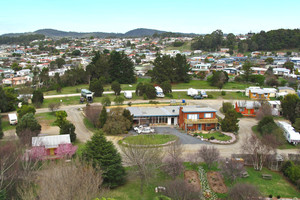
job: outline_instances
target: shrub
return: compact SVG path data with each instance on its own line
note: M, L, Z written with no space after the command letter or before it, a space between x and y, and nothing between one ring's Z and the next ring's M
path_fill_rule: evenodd
M215 138L216 137L212 136L211 135L210 140L214 140Z
M160 102L151 100L150 99L149 104L160 104L158 103Z
M212 99L213 97L214 96L210 94L209 93L208 98Z
M279 195L278 194L277 199L280 199L282 197Z
M226 94L225 90L224 92L223 90L221 93L222 96L225 96Z
M270 193L269 198L272 198L274 196L271 194Z
M195 133L194 132L193 137L197 137L198 135L199 134Z

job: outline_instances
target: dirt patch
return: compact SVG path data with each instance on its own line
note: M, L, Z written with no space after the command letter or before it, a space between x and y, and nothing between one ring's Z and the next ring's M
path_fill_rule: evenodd
M184 172L184 179L194 190L195 191L200 191L201 187L201 186L198 174L196 171L188 170Z
M227 193L228 191L226 185L225 186L224 181L222 175L218 172L208 172L207 174L207 178L210 186L214 192L219 193Z

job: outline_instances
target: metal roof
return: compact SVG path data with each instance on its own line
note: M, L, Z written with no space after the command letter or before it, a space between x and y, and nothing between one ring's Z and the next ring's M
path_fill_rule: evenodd
M125 109L128 109L134 116L135 117L139 117L156 116L178 116L179 114L179 106L166 106L164 107L129 107Z
M45 146L45 148L56 148L61 144L69 144L71 143L70 136L69 134L65 134L63 135L58 135L46 136L32 137L32 146Z

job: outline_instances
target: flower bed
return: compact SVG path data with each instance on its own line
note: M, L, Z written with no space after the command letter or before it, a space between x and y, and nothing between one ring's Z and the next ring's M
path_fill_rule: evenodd
M201 187L203 192L203 196L204 196L206 200L215 200L217 199L217 195L212 191L208 183L207 176L205 171L202 166L199 166L198 170L199 174L200 181L201 183Z

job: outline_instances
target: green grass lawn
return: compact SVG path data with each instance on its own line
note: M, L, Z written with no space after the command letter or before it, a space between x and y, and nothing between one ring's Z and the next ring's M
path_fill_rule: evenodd
M192 80L188 83L182 83L172 84L172 89L186 89L190 88L201 89L218 89L217 87L211 86L210 85L207 81L201 80ZM54 90L45 92L44 95L54 95L65 94L80 93L82 88L88 89L90 85L86 84L82 84L80 85L64 87L61 92L62 93L58 93ZM135 90L138 83L141 82L146 83L146 82L150 83L152 79L148 78L137 78L137 83L133 84L121 84L122 91L123 90ZM248 87L249 85L243 83L229 82L224 85L223 89L244 89ZM104 86L104 91L111 91L111 87L110 84Z
M281 143L283 144L279 146L278 149L296 149L300 147L291 144L287 142L287 141L283 134L279 137ZM253 126L252 129L253 133L254 133L260 138L262 138L261 134L259 133L257 129L257 125Z
M295 197L300 197L300 191L297 191L293 185L286 181L284 177L279 173L271 171L265 168L262 169L262 171L255 171L253 167L246 167L247 171L249 175L249 177L245 178L240 178L236 181L239 183L249 183L253 185L257 186L262 193L263 195L267 196L271 194L274 196L280 195L282 199L282 197L292 198ZM272 180L266 180L261 177L262 174L271 174L272 176Z
M177 138L177 137L173 135L155 134L151 134L147 135L144 135L130 136L123 139L123 141L129 144L133 144L148 145L153 145L164 144L170 141L176 140Z
M204 137L202 138L208 139L212 137L213 137L218 140L223 141L227 141L231 139L231 137L223 134L222 133L217 131L217 132L205 134L201 133L197 133L197 135L202 136Z
M1 124L3 132L4 131L6 131L15 129L17 127L14 125L10 125L8 119L6 119L2 118L2 124Z
M110 190L102 196L104 196L108 198L114 198L117 200L154 200L155 197L160 196L160 194L155 193L155 187L165 185L165 183L171 179L170 177L163 173L159 173L157 174L159 175L150 177L147 184L144 187L144 193L142 196L140 193L140 181L138 177L134 174L128 176L127 183L115 189ZM127 167L127 170L126 170L129 174L133 172L131 171Z
M94 126L91 121L87 118L85 117L83 120L84 124L86 128L93 132L96 132L98 129L94 127Z
M48 112L44 113L41 113L35 114L36 119L40 122L39 123L51 124L49 125L53 126L57 126L55 125L54 124L55 119L56 121L56 117L55 112Z
M165 50L178 50L182 52L187 51L191 51L191 45L192 41L189 41L185 42L182 46L178 47L176 47L172 46L172 45L165 48Z

